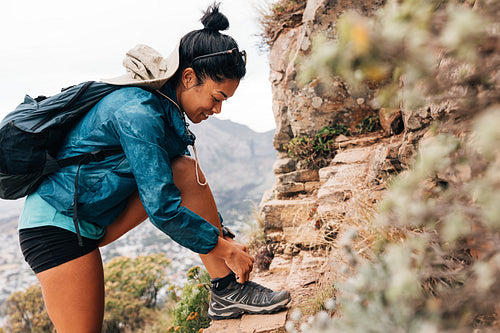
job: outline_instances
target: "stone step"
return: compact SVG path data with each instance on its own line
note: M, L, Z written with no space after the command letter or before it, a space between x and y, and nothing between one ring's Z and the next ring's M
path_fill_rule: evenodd
M341 151L337 153L332 161L332 165L339 164L367 163L372 150L370 147L365 147L363 148L356 148L348 149Z
M283 233L283 240L290 244L300 244L306 247L313 247L324 244L324 235L317 229L316 222L314 218L317 208L317 203L315 199L302 199L300 200L273 200L269 201L263 205L261 210L264 223L264 228L267 233L278 231Z
M268 201L262 204L261 211L264 222L264 227L266 230L279 229L283 230L286 227L296 227L309 217L309 215L314 212L316 205L316 200L312 198L310 199L278 200L279 199Z
M210 327L202 331L205 333L266 333L275 332L283 328L286 324L287 312L286 310L277 313L262 315L243 315L241 318L224 320L212 321Z

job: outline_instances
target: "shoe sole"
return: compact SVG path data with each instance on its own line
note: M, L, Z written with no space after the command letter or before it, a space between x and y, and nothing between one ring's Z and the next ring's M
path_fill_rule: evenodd
M213 320L220 320L237 318L245 314L267 314L271 313L276 312L284 308L291 300L291 298L284 300L280 302L267 307L259 307L241 304L235 304L233 307L236 312L226 312L223 314L215 314L209 306L208 313L208 317ZM227 306L224 310L231 310L231 306Z

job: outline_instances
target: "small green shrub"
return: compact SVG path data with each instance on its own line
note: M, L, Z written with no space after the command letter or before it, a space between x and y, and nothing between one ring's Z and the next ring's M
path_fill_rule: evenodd
M326 166L335 154L335 138L339 135L349 135L350 131L348 127L341 125L335 125L331 126L325 126L313 136L299 136L291 139L289 144L285 145L284 147L290 157L301 164L304 168L317 169Z
M299 136L291 139L289 143L284 146L285 149L290 157L296 161L301 162L301 166L315 169L315 165L319 165L316 168L323 166L324 162L319 157L314 148L314 139L306 136Z
M335 125L325 126L315 134L311 136L300 136L292 138L289 143L284 146L289 156L297 162L300 162L300 166L304 168L314 169L318 169L326 166L335 155L338 146L334 140L340 135L344 135L348 136L353 134L347 126L336 124ZM380 129L380 122L378 116L366 116L363 121L356 126L356 133L360 134L375 131Z
M362 122L356 125L357 130L360 134L365 133L373 132L381 129L380 120L378 116L366 116L368 117L364 118Z
M206 270L201 270L199 266L195 266L188 271L187 274L188 281L184 285L181 298L173 310L174 320L174 324L166 330L169 332L178 332L183 333L194 332L198 332L202 329L208 327L211 321L208 317L207 312L210 292L205 288L205 284L210 284L210 276Z

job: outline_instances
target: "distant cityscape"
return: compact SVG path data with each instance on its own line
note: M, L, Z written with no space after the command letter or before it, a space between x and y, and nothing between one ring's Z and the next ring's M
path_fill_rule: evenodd
M32 271L24 260L19 245L17 230L17 219L7 222L1 222L0 229L0 314L2 309L3 304L10 294L16 291L25 289L29 286L37 282L36 278Z

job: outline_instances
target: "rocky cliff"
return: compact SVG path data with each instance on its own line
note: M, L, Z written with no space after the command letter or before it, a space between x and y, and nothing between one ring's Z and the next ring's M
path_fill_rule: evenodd
M343 81L336 78L332 85L315 80L304 85L299 82L297 76L299 59L311 51L313 33L321 31L333 39L336 19L347 8L358 8L367 16L382 5L383 1L343 1L309 0L303 11L293 13L295 18L300 14L300 19L293 27L283 24L281 31L275 31L274 39L270 48L270 77L273 93L273 111L277 127L273 142L278 155L273 167L275 182L262 198L260 209L264 231L274 257L268 271L264 268L259 271L262 253L258 251L256 262L257 269L253 279L273 289L289 289L292 293L292 308L315 297L314 292L326 270L338 270L337 262L330 261L325 250L330 248L342 229L346 229L351 221L360 220L367 205L372 205L378 200L385 189L383 178L388 174L398 171L413 157L415 141L408 140L409 132L402 133L402 128L397 123L402 120L402 114L397 110L381 116L385 128L372 132L346 136L340 134L336 139L336 150L324 167L309 169L289 156L286 146L292 139L305 135L313 135L326 126L342 125L355 132L356 126L369 116L379 116L380 110L371 106L375 88L367 90L364 95L353 96ZM245 316L240 320L214 322L206 332L274 332L284 328L288 313L282 312L272 315ZM423 117L412 121L426 123L431 116L429 112ZM262 252L270 251L268 245Z
M302 294L309 284L317 283L327 270L336 271L335 276L338 280L348 277L339 268L348 260L340 250L342 238L349 237L348 228L367 222L372 216L367 215L375 212L377 204L387 191L387 180L409 167L416 158L421 142L440 133L446 133L463 140L470 134L470 121L487 107L499 102L499 37L490 37L478 48L486 74L480 66L465 65L449 58L442 51L435 74L445 93L438 98L428 99L424 106L413 108L404 104L394 108L379 108L373 99L379 87L375 84L368 84L363 91L354 93L347 83L337 77L330 77L328 82L318 78L305 83L298 80L301 61L310 55L314 41L313 37L319 33L326 37L326 41L336 39L337 19L349 9L368 17L384 5L385 1L343 1L309 0L295 25L283 25L281 30L275 33L270 50L270 79L273 90L273 111L277 126L273 143L279 157L272 168L276 178L273 188L263 197L260 207L267 240L275 251L275 260L270 264L273 275L286 270L281 287L296 291L294 302L301 302L297 299L311 294ZM313 136L327 127L334 127L339 125L350 130L351 135L338 135L327 162L319 168L307 168L289 155L290 141L303 136ZM456 173L450 172L437 175L425 185L430 192L438 192L441 184L466 183L475 172L471 165L462 165L462 170ZM380 126L373 131L364 132L356 130L368 116L378 118ZM364 235L362 227L357 229L361 240L357 253L362 255L372 242L370 234ZM443 21L433 21L436 30L442 29ZM325 260L325 249L337 252ZM481 10L479 2L474 0L474 10Z
M312 43L311 36L319 31L334 39L335 19L348 8L360 9L366 16L379 7L383 1L365 1L359 2L308 0L300 23L295 27L283 30L274 41L270 50L270 78L273 90L273 111L277 126L273 143L279 157L272 168L277 178L274 187L262 201L261 209L268 238L275 243L283 243L289 253L293 247L313 248L327 241L336 232L321 224L326 218L345 219L354 212L349 205L374 201L382 189L380 178L386 174L400 169L412 156L413 146L403 139L403 133L395 136L394 125L400 120L401 114L391 115L384 130L347 137L342 135L336 138L337 152L326 167L315 170L303 169L287 153L285 147L292 138L316 133L326 126L342 125L354 130L367 116L378 116L381 111L372 106L374 89L368 89L361 95L353 96L344 82L339 79L327 84L317 79L304 85L297 81L297 64L299 59L310 52Z
M262 270L252 278L274 289L289 289L292 294L292 309L305 310L305 316L282 313L265 316L245 316L240 320L214 323L207 332L276 332L286 326L288 331L316 332L347 331L463 331L482 325L498 327L498 278L492 279L484 290L474 281L485 275L498 277L499 267L491 261L500 253L498 226L498 171L500 131L496 129L500 113L500 45L499 28L500 6L494 1L423 2L415 1L335 0L283 1L274 6L273 19L264 18L265 36L270 46L270 79L273 90L273 111L277 127L273 143L279 157L273 167L276 183L262 198L260 209L267 244L256 255L256 268ZM392 89L384 92L400 97L396 106L382 108L375 96L392 83ZM304 81L300 74L311 57L316 59L315 77ZM358 56L332 55L332 45L342 38L347 46L339 52L358 52ZM335 71L349 74L366 85L359 91L346 76L338 77L331 75ZM480 265L488 268L487 273L472 273ZM345 281L350 281L345 298L341 289ZM330 304L318 304L318 290L323 301L329 297ZM377 119L377 125L365 130L370 119ZM332 323L338 318L348 318L337 326ZM329 46L317 49L318 39ZM306 316L318 311L323 310L316 318ZM341 314L336 313L336 301L341 305ZM385 213L376 206L385 202ZM379 21L367 23L372 15ZM321 162L315 163L322 150ZM472 314L464 320L466 311ZM262 262L270 263L268 270Z

